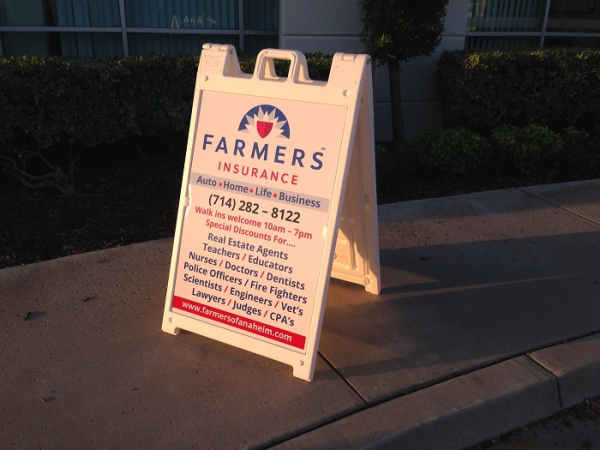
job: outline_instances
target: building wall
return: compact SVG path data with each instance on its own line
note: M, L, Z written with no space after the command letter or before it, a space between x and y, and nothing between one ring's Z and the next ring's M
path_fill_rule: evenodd
M281 0L280 19L280 47L308 52L336 53L334 52L360 53L364 51L359 38L362 28L358 15L357 0ZM403 106L407 138L422 130L441 128L441 112L435 93L435 79L434 74L439 56L443 50L463 49L470 0L451 0L446 11L445 30L441 44L430 58L421 57L403 65L402 84ZM374 72L374 88L375 129L377 139L389 141L392 137L388 79L386 67L375 67Z

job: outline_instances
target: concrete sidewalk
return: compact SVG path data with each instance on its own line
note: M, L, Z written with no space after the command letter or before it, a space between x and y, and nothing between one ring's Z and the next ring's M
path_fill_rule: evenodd
M317 370L311 384L294 378L289 366L183 331L175 337L160 331L172 240L154 241L0 271L0 440L3 448L94 449L288 448L305 449L393 448L398 449L463 449L600 393L600 180L498 191L379 206L383 292L379 297L367 294L362 287L333 279L329 290Z

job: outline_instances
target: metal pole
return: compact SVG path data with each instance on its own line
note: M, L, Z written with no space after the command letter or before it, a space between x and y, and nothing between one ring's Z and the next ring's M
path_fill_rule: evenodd
M239 44L239 48L240 52L244 52L245 45L244 32L244 9L243 5L244 1L242 0L238 0L238 18Z
M119 0L119 7L121 27L121 36L122 40L123 52L124 57L128 57L129 55L128 37L127 32L127 25L125 11L124 0Z
M542 27L542 33L540 39L540 47L544 47L547 28L549 15L550 7L551 0L547 0L546 5Z

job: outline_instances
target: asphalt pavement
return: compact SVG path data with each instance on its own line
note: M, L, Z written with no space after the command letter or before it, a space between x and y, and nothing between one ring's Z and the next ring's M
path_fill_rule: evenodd
M333 279L329 289L315 375L312 383L293 378L290 366L185 331L175 336L160 331L173 241L159 240L0 270L0 438L3 448L44 449L117 449L121 448L232 449L260 448L295 449L464 449L600 394L600 179L580 182L520 188L384 205L378 207L382 294L368 294L363 287ZM600 448L600 439L591 437L588 448Z

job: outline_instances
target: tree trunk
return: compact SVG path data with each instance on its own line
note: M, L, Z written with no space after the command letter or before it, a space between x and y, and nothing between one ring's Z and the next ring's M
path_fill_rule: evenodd
M399 61L396 60L388 62L388 67L390 88L392 117L392 122L394 145L396 151L399 151L404 138L404 122L402 106L401 86L400 73L401 73Z

